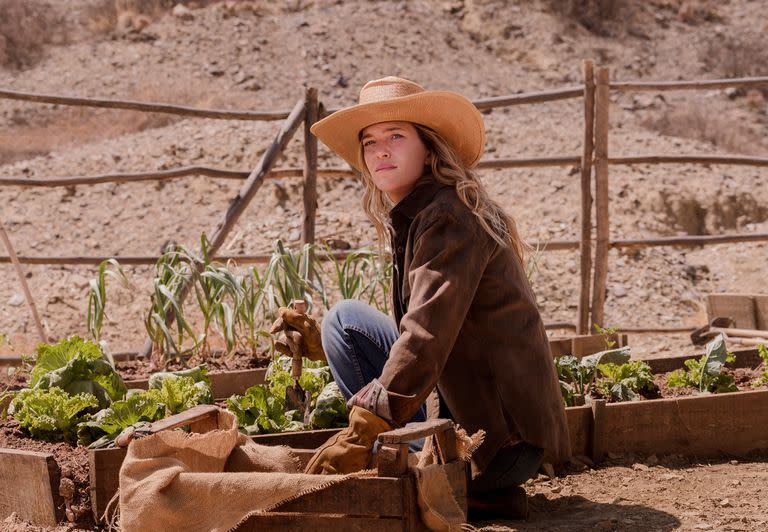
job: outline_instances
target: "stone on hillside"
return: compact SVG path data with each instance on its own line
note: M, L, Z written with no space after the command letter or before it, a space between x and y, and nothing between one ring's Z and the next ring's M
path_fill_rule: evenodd
M194 15L189 8L182 4L177 4L173 7L172 12L173 16L181 20L190 20L194 19Z

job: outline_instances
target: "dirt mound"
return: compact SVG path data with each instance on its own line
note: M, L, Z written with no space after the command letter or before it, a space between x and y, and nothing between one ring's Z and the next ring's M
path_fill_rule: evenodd
M758 224L768 220L768 207L763 200L758 200L752 192L724 193L714 193L704 200L682 195L668 190L660 190L654 208L663 214L670 230L669 234L674 234L681 230L690 235L702 235L719 234L726 230L742 230L750 224Z

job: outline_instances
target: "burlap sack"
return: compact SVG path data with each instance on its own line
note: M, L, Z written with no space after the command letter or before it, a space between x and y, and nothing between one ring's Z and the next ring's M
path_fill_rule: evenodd
M261 446L254 443L246 436L238 432L234 415L222 409L218 425L225 428L202 434L189 434L179 431L165 431L131 442L120 472L120 526L125 532L154 530L229 531L252 514L269 510L287 501L345 480L348 476L306 475L301 473L298 460L288 447Z
M288 447L257 445L237 430L236 419L231 413L221 409L218 416L221 429L202 434L189 434L179 431L165 431L131 442L120 472L119 504L121 529L127 532L154 530L229 531L253 514L270 511L283 503L354 477L373 475L372 471L346 475L308 475L302 473L298 459ZM411 468L417 479L418 504L424 524L432 530L453 532L460 529L464 520L444 472L434 464L434 449L427 445L420 464ZM463 431L457 443L460 457L468 460L476 446Z

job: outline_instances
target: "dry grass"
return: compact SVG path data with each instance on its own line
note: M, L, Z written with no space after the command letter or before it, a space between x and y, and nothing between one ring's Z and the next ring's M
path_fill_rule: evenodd
M768 63L768 49L765 32L750 30L732 34L714 35L702 49L699 59L708 71L725 78L740 77L765 76ZM768 88L764 88L762 93L768 96Z
M711 104L705 105L693 103L681 104L673 109L664 111L649 117L643 121L643 126L667 136L693 139L708 142L718 147L720 152L731 153L754 154L762 153L763 148L759 147L761 139L757 137L755 133L745 126L741 120L730 118L723 112L713 112Z
M19 69L29 67L42 56L45 45L53 43L62 43L66 41L68 32L62 11L55 3L41 0L0 0L0 67Z

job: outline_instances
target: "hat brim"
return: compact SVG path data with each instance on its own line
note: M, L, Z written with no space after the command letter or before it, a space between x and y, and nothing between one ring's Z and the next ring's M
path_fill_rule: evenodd
M359 162L360 147L359 134L364 128L376 123L392 121L405 121L419 124L433 129L451 145L464 164L470 168L475 166L483 153L485 144L485 128L481 114L471 101L461 95L447 91L425 91L420 93L379 102L360 104L339 110L314 124L310 129L322 142L346 161L354 168L362 172Z

